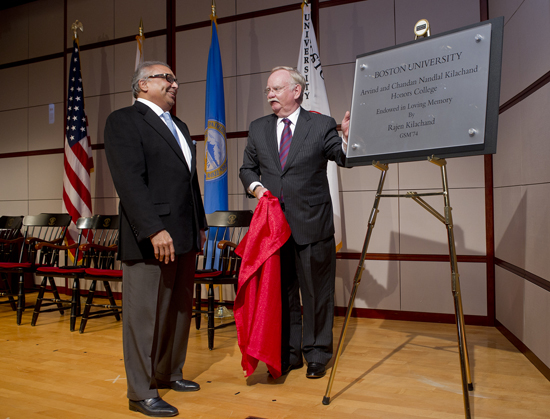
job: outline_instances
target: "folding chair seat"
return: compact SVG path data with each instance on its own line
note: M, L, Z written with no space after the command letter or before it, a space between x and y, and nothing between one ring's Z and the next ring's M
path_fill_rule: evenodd
M227 284L234 285L235 291L238 283L238 275L241 259L233 252L248 229L254 213L248 209L241 211L218 211L206 215L209 228L207 232L207 238L203 251L197 258L197 266L201 265L203 269L197 269L195 275L195 316L196 328L200 330L201 318L202 313L207 315L208 335L208 348L212 351L214 344L214 330L225 327L235 323L234 321L224 323L214 326L215 310L216 305L214 291L214 286L221 286ZM202 284L207 287L207 310L202 310ZM232 306L234 301L228 302L218 301L217 306ZM202 255L202 264L200 260Z
M0 219L0 262L10 263L17 262L19 258L21 244L23 240L21 233L21 229L23 216L2 216ZM17 311L14 296L16 295L15 290L18 287L16 281L12 280L12 275L4 272L1 277L4 288L0 290L0 297L7 297L8 299L4 301L0 301L0 304L10 304L13 311Z
M117 261L119 224L119 216L104 216L96 215L91 229L94 238L86 244L82 244L80 247L83 257L87 262L87 266L83 278L91 281L80 324L79 333L83 333L88 320L108 316L114 316L117 321L120 321L122 312L122 305L117 305L109 282L122 282L122 272L119 261ZM96 296L98 280L102 283L105 290L106 296L109 300L109 304L97 303L93 301ZM92 308L97 308L97 310L92 311Z
M24 279L26 274L34 274L39 267L53 266L57 266L59 259L59 253L58 249L48 248L44 248L38 252L35 245L42 242L48 242L51 244L61 245L63 241L68 227L71 221L71 216L68 214L57 214L41 213L43 214L25 216L23 220L23 240L18 262L0 262L0 274L16 274L19 278L17 296L17 324L21 325L22 315L26 307L25 302L25 292L26 292ZM55 298L59 299L59 295L54 282L52 288ZM33 292L37 290L33 287L31 287Z
M76 318L80 316L81 311L80 298L80 279L84 277L86 267L86 261L81 258L81 254L79 246L91 238L91 234L90 229L93 224L93 217L80 217L76 223L76 227L79 231L77 242L70 245L59 245L43 242L37 244L35 249L39 250L50 249L51 251L64 252L67 264L63 266L58 265L38 267L36 270L36 276L41 276L42 279L38 293L31 323L32 327L36 325L40 313L58 311L63 315L65 309L70 308L70 331L74 331L76 322ZM67 285L70 278L73 281L71 294L71 298L60 299L59 294L52 290L57 290L55 278L64 278ZM50 298L43 296L49 291L47 288L49 282L51 291L54 295Z

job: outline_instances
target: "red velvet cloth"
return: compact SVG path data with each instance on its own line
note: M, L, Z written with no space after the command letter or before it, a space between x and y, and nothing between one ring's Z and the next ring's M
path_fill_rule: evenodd
M242 366L246 378L252 374L260 361L265 362L273 378L281 377L281 292L280 249L290 236L291 232L278 200L270 192L266 192L259 201L253 216L249 230L236 249L236 253L243 258L239 274L238 291L235 299L234 312L238 336L238 342L242 355Z

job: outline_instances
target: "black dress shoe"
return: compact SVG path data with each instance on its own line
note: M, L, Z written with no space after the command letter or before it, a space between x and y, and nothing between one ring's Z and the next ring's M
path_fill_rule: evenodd
M294 364L286 365L282 365L282 368L281 375L285 375L289 373L292 370L303 368L304 364L303 360L300 360L300 361Z
M169 404L163 400L159 397L152 398L138 401L129 400L129 410L139 412L145 415L153 417L171 417L175 416L179 413L177 408Z
M312 363L308 363L308 369L307 367L306 377L309 378L320 378L326 375L326 367L325 365L321 363L311 362Z
M157 381L158 388L170 388L175 391L180 392L187 392L196 391L200 390L200 385L192 381L183 379L179 380L170 382L165 382Z

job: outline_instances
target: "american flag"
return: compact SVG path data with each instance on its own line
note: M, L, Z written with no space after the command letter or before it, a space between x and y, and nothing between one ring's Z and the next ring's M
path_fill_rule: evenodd
M84 107L84 100L78 43L76 38L73 42L73 51L70 64L67 105L67 118L64 153L63 203L63 211L69 213L72 217L72 222L67 235L67 240L69 245L76 242L78 234L75 223L80 217L88 217L92 215L90 179L90 173L93 168L93 162L91 144L88 134L88 125Z

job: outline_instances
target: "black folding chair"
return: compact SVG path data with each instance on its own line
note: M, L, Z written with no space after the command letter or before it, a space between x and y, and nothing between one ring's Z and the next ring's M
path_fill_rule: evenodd
M2 216L0 219L0 263L10 263L17 262L19 258L21 244L23 240L21 233L21 227L24 216ZM4 288L0 292L0 297L7 297L8 299L0 302L0 304L10 304L12 310L16 311L16 306L14 296L17 294L13 291L17 288L17 282L12 279L12 275L7 273L2 273L1 277Z
M88 320L108 316L114 316L117 321L120 321L122 312L122 305L117 305L110 284L110 282L122 282L122 271L120 268L120 261L117 262L119 226L119 215L113 216L95 216L93 224L89 229L93 234L93 239L86 244L82 244L80 247L83 257L87 262L87 266L83 278L91 281L81 320L79 333L83 333L87 324ZM98 280L103 284L109 304L99 303L93 301L96 296Z
M208 326L208 348L212 351L214 343L214 330L234 324L234 321L224 323L214 326L215 311L214 286L221 286L225 284L233 285L236 289L238 282L238 275L241 259L233 252L248 229L254 213L248 209L240 211L217 211L206 216L209 228L207 232L207 239L203 251L197 258L197 266L201 265L202 269L197 269L195 275L195 315L196 329L200 329L201 315L206 313ZM202 310L202 285L206 285L208 292L207 301L207 310ZM233 306L233 301L228 302L218 301L217 305L226 306ZM202 265L200 260L202 255Z
M71 216L68 214L59 214L41 213L43 214L25 216L23 220L23 240L18 262L0 262L0 274L16 274L19 278L17 295L17 324L21 325L22 315L26 307L25 302L25 285L24 278L26 274L34 274L39 267L52 266L57 266L59 261L59 253L58 249L46 248L39 250L36 249L36 244L43 242L58 245L62 244L68 227L71 221ZM59 295L54 283L53 290L55 297L59 300ZM36 291L34 285L31 290Z

